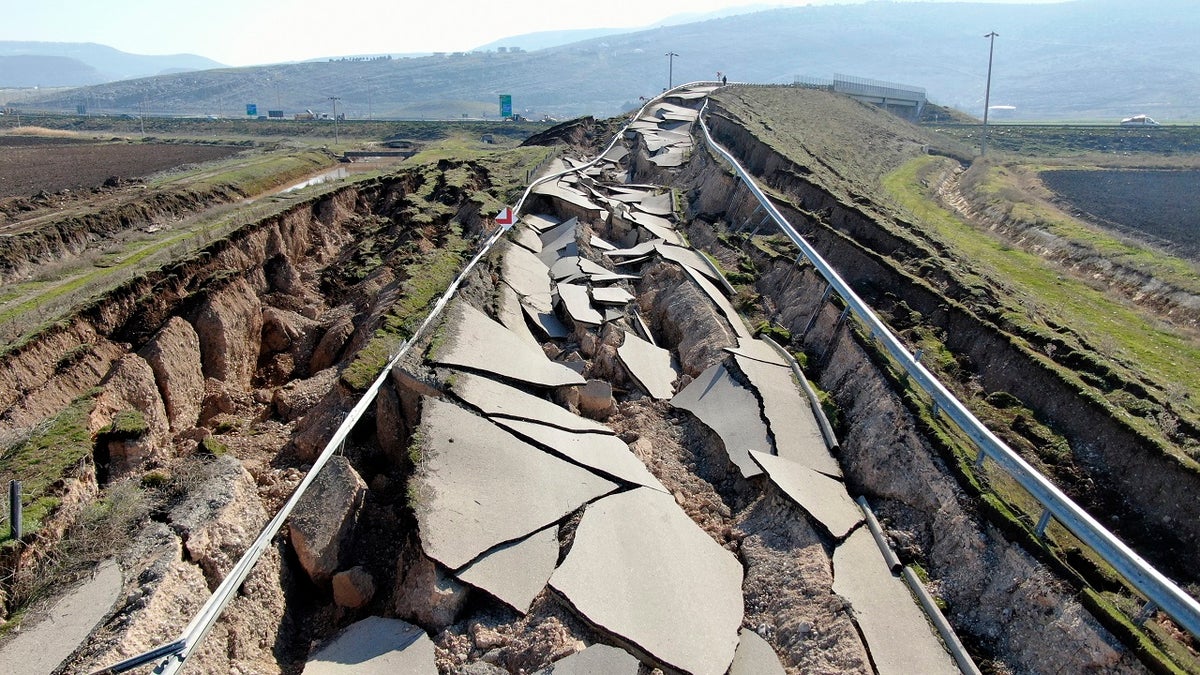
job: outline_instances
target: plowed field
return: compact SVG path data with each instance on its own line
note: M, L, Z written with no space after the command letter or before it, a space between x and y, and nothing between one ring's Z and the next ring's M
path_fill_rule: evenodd
M230 156L244 148L218 145L76 141L68 139L0 136L0 199L70 190L82 190L102 186L109 178L132 179L186 164L205 162Z
M1182 254L1192 258L1200 257L1200 242L1196 239L1200 231L1200 171L1153 171L1109 170L1097 171L1055 170L1040 173L1041 179L1048 187L1090 218L1130 231L1167 241Z

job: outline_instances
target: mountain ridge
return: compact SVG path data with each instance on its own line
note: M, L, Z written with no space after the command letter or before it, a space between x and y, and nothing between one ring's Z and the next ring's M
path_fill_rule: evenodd
M636 106L639 98L656 94L670 83L715 79L719 70L733 82L787 84L802 76L828 77L836 72L923 87L932 101L981 117L988 60L987 32L997 31L990 103L1013 108L995 112L995 120L1117 121L1132 114L1145 113L1164 123L1200 119L1200 72L1188 27L1200 24L1200 4L1181 0L1147 0L1134 6L1114 0L1074 0L1058 4L886 3L811 6L769 10L597 37L535 51L475 52L370 61L340 60L209 70L92 86L82 90L25 98L23 106L72 111L82 95L98 110L124 112L141 109L157 114L241 114L245 102L292 112L329 108L329 97L339 97L339 111L350 117L455 118L499 116L498 95L512 94L514 111L530 117L609 116ZM667 63L666 51L679 54Z

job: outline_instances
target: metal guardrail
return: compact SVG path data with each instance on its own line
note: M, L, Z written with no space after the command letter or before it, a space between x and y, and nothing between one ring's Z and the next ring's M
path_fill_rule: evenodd
M1038 501L1045 511L1096 552L1149 601L1170 616L1194 636L1200 637L1200 603L1141 557L1085 511L995 435L929 372L841 277L791 225L733 156L713 139L704 118L708 105L706 100L699 121L708 147L729 164L765 210L848 306L849 311L867 326L891 356L932 399L936 410L941 409L973 441L983 455L992 459Z
M155 673L175 674L181 670L188 659L216 622L321 470L338 451L362 415L373 402L380 388L390 372L436 321L472 269L493 247L508 228L498 227L450 285L409 340L404 341L337 429L292 495L260 533L176 640L104 668L94 671L93 675L125 672L159 660ZM648 101L614 136L612 140L598 156L586 164L537 178L528 185L513 209L514 217L518 217L534 187L572 172L578 172L595 165L624 135L630 124L641 116L649 106L668 96L671 92L690 85L681 85Z

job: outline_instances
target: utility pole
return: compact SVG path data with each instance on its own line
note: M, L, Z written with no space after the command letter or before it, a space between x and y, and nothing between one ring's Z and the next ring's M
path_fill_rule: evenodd
M986 156L988 123L988 119L990 104L990 87L992 71L992 61L994 49L994 38L999 35L993 31L983 37L990 39L989 56L987 76L985 92L985 105L983 121L983 128L981 146L981 156Z
M331 96L329 98L333 103L333 117L335 132L335 146L339 144L338 126L337 103L341 97Z
M673 87L673 59L680 55L672 51L665 54L669 59L669 68L668 91Z

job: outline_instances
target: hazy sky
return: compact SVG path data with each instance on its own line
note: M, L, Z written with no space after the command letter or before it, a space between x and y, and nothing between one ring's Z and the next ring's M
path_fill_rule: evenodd
M537 31L605 27L634 28L650 26L669 16L689 12L709 12L726 7L747 6L768 7L861 2L865 0L655 0L641 2L568 0L551 4L519 0L342 0L11 0L0 15L0 40L94 42L137 54L194 53L235 67L343 55L468 50L507 36ZM992 2L1052 2L1061 0L981 0Z

